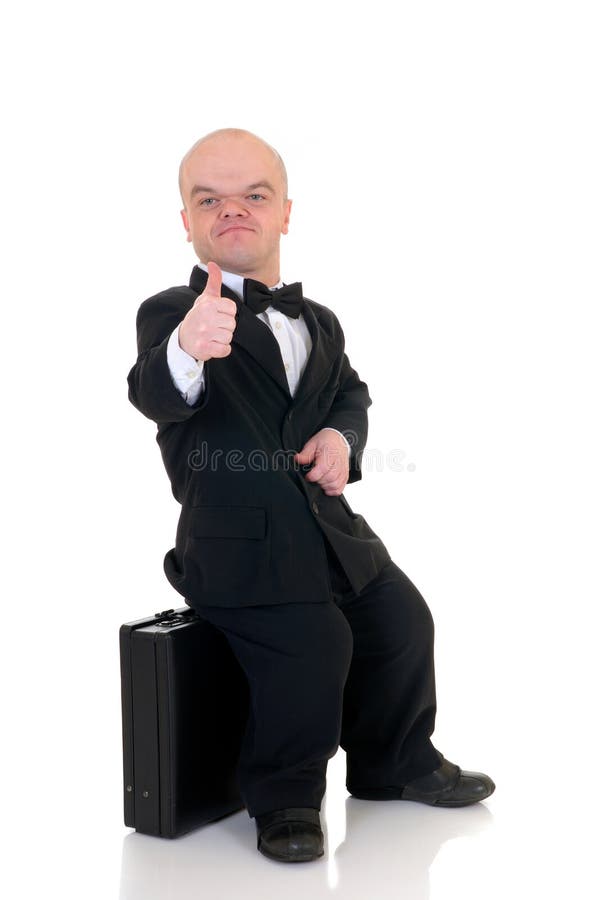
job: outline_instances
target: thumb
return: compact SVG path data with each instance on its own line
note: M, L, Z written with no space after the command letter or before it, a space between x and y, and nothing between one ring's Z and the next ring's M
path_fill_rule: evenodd
M313 461L315 454L315 441L312 439L305 444L301 451L295 454L295 457L299 463L305 464Z
M202 293L217 297L221 296L222 278L222 273L220 268L215 262L208 262L207 266L208 270L208 279L204 292Z

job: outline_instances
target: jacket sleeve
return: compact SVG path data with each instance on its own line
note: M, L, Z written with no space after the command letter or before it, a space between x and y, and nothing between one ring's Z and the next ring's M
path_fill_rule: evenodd
M205 388L194 404L189 405L175 385L168 365L167 348L170 336L185 314L177 298L156 296L144 301L139 308L136 319L138 355L136 362L127 376L129 401L144 415L158 424L182 422L188 419L202 409L208 401L210 393L210 366L204 364Z
M361 467L362 455L367 442L368 428L368 418L367 411L372 403L367 384L360 379L356 370L351 367L347 354L343 351L343 357L339 381L339 387L321 427L332 427L342 432L351 446L348 484L362 479ZM343 333L339 325L341 343L344 351L345 343Z

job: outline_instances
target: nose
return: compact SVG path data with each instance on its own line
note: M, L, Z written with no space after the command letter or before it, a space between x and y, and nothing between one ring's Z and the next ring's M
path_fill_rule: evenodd
M221 215L224 219L231 216L246 216L248 213L244 205L233 198L226 198L222 204Z

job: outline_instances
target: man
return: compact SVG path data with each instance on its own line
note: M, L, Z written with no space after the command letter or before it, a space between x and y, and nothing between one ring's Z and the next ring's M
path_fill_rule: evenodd
M377 800L402 799L443 806L462 806L485 799L496 787L486 774L461 771L430 743L436 712L432 617L423 597L391 558L381 540L343 496L344 485L361 479L361 455L367 440L367 411L372 399L344 351L344 335L336 316L325 306L303 297L300 284L282 286L280 268L280 238L287 233L291 209L285 167L277 152L257 136L239 129L221 129L198 140L182 160L179 176L184 228L198 258L188 286L170 288L142 302L137 315L138 358L128 376L130 402L158 425L157 439L176 499L182 504L174 547L164 557L165 576L193 608L225 634L249 681L251 708L238 766L239 786L249 814L256 820L258 850L268 857L286 861L313 860L324 854L320 815L328 761L342 745L347 755L347 788L354 797Z

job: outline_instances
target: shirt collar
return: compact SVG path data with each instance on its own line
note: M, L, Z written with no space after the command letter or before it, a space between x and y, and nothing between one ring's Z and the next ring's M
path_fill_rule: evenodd
M244 277L238 274L225 271L222 270L222 282L231 290L242 300L244 295ZM199 261L197 265L207 273L208 270L206 265ZM280 280L276 285L270 287L270 290L274 290L284 285Z

